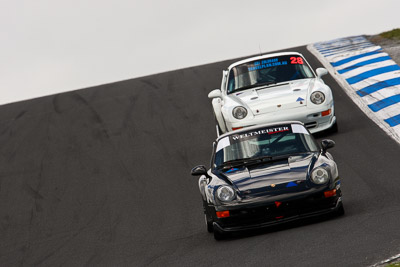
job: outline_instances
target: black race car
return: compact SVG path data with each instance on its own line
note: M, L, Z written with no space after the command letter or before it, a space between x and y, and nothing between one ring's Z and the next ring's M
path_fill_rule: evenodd
M336 144L331 140L323 140L320 147L309 132L301 122L284 122L250 127L224 134L217 138L213 145L211 167L208 171L204 166L198 166L192 169L191 174L199 177L199 187L203 202L207 230L214 233L215 239L221 239L226 233L265 227L307 217L317 216L329 213L344 214L342 200L341 185L336 164L331 155L326 150Z

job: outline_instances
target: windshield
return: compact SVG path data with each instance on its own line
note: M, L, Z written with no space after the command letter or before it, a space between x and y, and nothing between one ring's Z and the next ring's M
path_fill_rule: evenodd
M304 126L299 124L289 124L275 127L260 128L256 130L230 135L219 140L216 149L214 161L214 168L217 168L233 161L239 161L243 159L251 159L263 157L277 157L285 155L295 154L309 152L315 152L319 150L318 146Z
M227 91L230 93L237 91L260 86L295 80L307 78L313 78L314 76L309 66L301 56L297 55L287 55L283 56L273 57L253 61L242 64L232 68L229 73L228 86Z

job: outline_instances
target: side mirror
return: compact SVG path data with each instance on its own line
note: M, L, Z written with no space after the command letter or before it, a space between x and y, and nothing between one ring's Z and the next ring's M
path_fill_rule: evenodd
M329 73L328 72L325 68L317 68L316 71L317 77L320 78L325 75Z
M195 176L199 176L204 175L208 176L207 174L207 170L205 166L201 165L194 167L191 171L191 175Z
M321 141L321 145L323 153L324 152L326 152L326 150L335 146L335 142L333 140L327 139L325 139Z
M220 89L216 89L212 91L208 94L208 98L212 99L215 98L222 98L222 93Z

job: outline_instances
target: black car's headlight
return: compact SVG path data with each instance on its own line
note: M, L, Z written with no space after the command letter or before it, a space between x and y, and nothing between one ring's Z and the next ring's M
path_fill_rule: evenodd
M321 167L316 167L311 173L311 179L313 183L318 184L322 184L326 183L329 179L329 174L327 170Z
M323 93L319 91L316 91L312 93L310 97L311 102L318 105L321 104L325 101L325 97L324 93Z
M235 107L232 112L233 116L237 119L242 119L246 117L247 115L247 109L241 106L237 106L239 107Z
M235 193L233 189L229 186L221 186L217 189L216 194L217 198L221 201L228 202L226 201L231 201L234 199L235 195Z

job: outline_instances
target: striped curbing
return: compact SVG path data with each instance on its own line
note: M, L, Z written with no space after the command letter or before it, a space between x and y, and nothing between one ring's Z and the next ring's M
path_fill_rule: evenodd
M343 38L307 45L308 50L315 55L328 70L354 102L378 125L400 144L400 66L395 63L387 53L383 52L381 47L370 42L363 36L355 36L351 37Z

